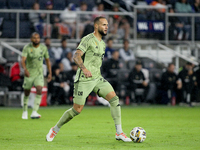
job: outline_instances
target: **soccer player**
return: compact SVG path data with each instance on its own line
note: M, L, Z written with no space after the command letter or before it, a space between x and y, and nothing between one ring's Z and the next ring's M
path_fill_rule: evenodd
M34 84L35 88L36 86L36 97L35 97L33 110L31 116L32 119L41 117L41 115L37 113L41 100L42 88L44 85L43 66L43 58L45 58L45 59L49 73L48 76L47 81L50 82L52 77L51 67L51 63L50 63L48 51L46 46L42 44L40 44L40 36L38 33L34 32L31 36L31 43L28 44L24 46L22 53L22 61L21 59L22 66L24 70L24 76L25 74L23 86L24 90L24 94L23 101L24 102L23 107L22 119L28 119L28 110L27 112L28 106L28 100L30 92L30 90Z
M75 62L79 67L77 71L74 83L74 91L73 98L74 96L73 103L74 101L73 107L64 112L63 116L60 119L55 126L51 128L49 132L46 136L46 141L52 141L62 126L80 113L84 107L85 101L88 95L93 91L102 97L109 101L110 105L111 114L115 124L116 129L116 133L115 137L117 140L121 140L125 142L131 142L131 139L129 138L123 133L121 125L121 110L118 96L117 96L109 82L106 81L101 75L100 68L102 64L102 60L105 52L105 44L103 40L102 41L102 36L106 36L108 28L108 24L107 20L103 17L97 17L94 21L94 32L82 38L81 42L77 48L73 58Z

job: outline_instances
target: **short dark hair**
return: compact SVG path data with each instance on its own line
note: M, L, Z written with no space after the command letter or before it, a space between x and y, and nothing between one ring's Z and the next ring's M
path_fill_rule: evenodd
M31 35L31 38L36 34L40 35L39 36L41 35L37 32L33 32Z
M87 5L87 3L83 1L83 2L80 3L80 6L85 5Z
M111 55L112 53L112 55L117 52L119 53L119 51L117 50L113 50L115 51L112 51Z
M140 60L136 60L136 64L134 65L142 65L142 61Z
M129 43L129 40L128 39L124 39L123 41L123 45L126 41L127 42Z
M108 38L106 42L108 43L109 41L113 41L113 38Z
M52 39L49 37L45 37L44 40L45 41L48 39Z
M94 19L94 24L98 23L96 24L98 24L100 19L107 19L105 17L101 16L97 17Z
M68 39L66 38L65 37L61 39L61 43L62 43Z
M173 65L175 64L173 63L169 63L168 66L168 68L172 66Z
M186 65L192 66L192 63L191 62L187 62Z

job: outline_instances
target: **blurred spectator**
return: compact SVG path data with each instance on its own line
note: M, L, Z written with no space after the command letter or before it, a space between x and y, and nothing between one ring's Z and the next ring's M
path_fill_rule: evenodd
M191 21L189 17L177 17L178 19L176 25L177 31L177 35L176 39L179 40L186 40L190 39L191 31ZM186 1L188 0L179 0L179 1L175 3L175 12L180 13L192 13L192 9L191 5Z
M112 53L116 50L113 49L113 40L114 39L110 38L108 39L107 40L107 46L105 50L105 53L104 57L110 59L112 57Z
M183 87L182 85L182 102L185 102L189 104L190 106L191 104L191 100L193 96L193 100L196 100L197 93L195 93L195 89L197 86L197 79L196 75L193 70L193 64L192 64L188 62L185 67L186 68L179 73L179 78L181 79Z
M101 3L97 3L97 5L93 8L93 12L94 12L96 13L92 15L93 21L96 17L101 16L106 17L105 14L101 13L104 12L104 4L100 2Z
M175 92L177 88L180 89L182 88L182 85L180 80L178 80L178 76L176 75L174 71L175 67L174 64L170 63L168 66L167 71L162 74L161 81L160 89L162 90L162 98L161 102L162 104L166 104L170 103L173 98L174 101L176 96Z
M65 56L61 61L61 62L64 66L64 71L68 71L72 69L71 64L73 62L72 59L72 52L70 51L66 53Z
M103 73L105 78L110 82L116 92L117 89L117 83L118 85L117 77L117 73L120 68L119 59L119 52L117 51L113 51L112 53L112 57L106 61L104 63L102 67Z
M69 84L70 87L69 94L68 98L69 96L68 100L69 99L71 104L72 104L73 96L74 85L74 81L77 69L78 69L78 67L73 61L71 64L72 69L71 70L67 72L67 76L66 80Z
M129 37L130 31L129 33L130 28L130 25L128 21L124 16L118 15L113 15L112 17L111 15L110 21L111 26L110 30L113 35L113 36L117 37L117 39L123 38L128 39ZM111 9L115 12L120 12L119 9L119 5L120 4L116 3L113 5L113 9Z
M50 101L51 105L58 104L65 104L66 102L66 94L64 89L65 85L61 74L60 73L61 71L58 65L57 64L52 67L53 72L52 73L52 81L48 83L48 90L51 95L51 99Z
M79 38L81 38L83 34L83 32L85 28L85 26L86 26L91 23L91 15L87 14L80 14L79 19L80 19L79 26ZM82 12L87 11L88 6L87 3L83 2L81 2L80 7L75 10L78 11L84 11Z
M69 76L67 71L64 70L64 64L63 63L59 63L60 75L59 75L62 80L64 85L63 86L63 87L65 94L64 93L65 101L68 105L69 103L69 98L68 100L70 88L70 81L68 80L68 76Z
M192 4L192 8L195 13L199 13L200 11L200 0L195 0L193 6Z
M68 52L71 52L71 50L68 46L68 44L67 46L68 42L66 38L62 38L61 43L61 47L57 48L60 49L62 49L62 56L60 57L64 58Z
M51 38L47 37L45 39L44 37L44 42L48 50L49 56L52 66L53 66L54 62L55 64L55 59L54 54L52 50L51 43Z
M63 57L64 57L67 52L71 51L67 46L67 42L66 38L63 38L61 41L61 47L56 48L52 48L52 52L54 53L54 57L55 57L57 63L59 63Z
M156 9L157 12L161 13L165 13L165 8L160 8L160 7L166 6L166 2L162 0L156 0L152 1L150 5L155 6L155 7L161 9ZM164 19L164 18L163 17L163 19Z
M23 83L23 77L21 73L22 73L21 68L23 67L21 67L19 62L15 62L10 68L10 76L9 74L11 82L12 83L9 89L9 90L13 91L11 90L16 91L23 91L22 87ZM6 80L3 81L6 82Z
M59 16L58 14L50 14L50 23L52 24L56 23L60 21ZM49 11L53 10L53 5L52 1L47 1L46 6L46 10L50 10Z
M40 7L39 3L35 2L32 7L32 10L33 8L34 12L29 13L29 19L32 24L33 27L35 31L39 33L41 38L42 36L43 38L43 23L46 15L45 14L41 14L37 12L40 8Z
M177 33L176 26L178 25L177 22L177 17L175 16L170 16L169 19L169 40L177 40ZM174 13L174 9L172 8L170 8L169 11L169 13Z
M129 47L129 40L125 39L123 42L123 48L122 48L119 50L120 56L122 59L123 60L126 62L128 62L130 60L135 60L135 55L134 57L133 49L132 51Z
M148 83L149 83L150 79L149 78L149 73L148 69L144 68L141 69L141 70L143 73L145 78L145 82Z
M52 38L58 38L58 28L56 24L60 22L59 15L60 14L50 13L50 24L46 25L46 31L45 29L47 36L50 36L50 34ZM51 1L47 1L46 6L46 10L50 10L49 11L53 10L53 2Z
M179 13L191 13L192 12L192 8L191 5L186 1L188 0L179 0L179 1L175 3L175 11Z
M69 32L70 39L71 38L75 38L76 25L76 21L77 13L74 11L76 11L76 7L75 4L71 3L70 3L60 15L60 17L63 23L65 23L69 29L70 34Z
M195 17L195 40L200 40L200 17ZM192 6L193 12L196 13L200 13L200 0L195 0L193 5Z
M196 68L195 72L197 79L197 83L199 90L200 88L200 63Z
M142 101L144 101L148 92L148 83L144 80L146 80L142 71L141 72L142 68L142 63L139 59L138 61L137 59L135 67L132 70L129 75L128 79L129 83L128 88L130 93L129 94L131 98L132 102L135 98L136 101L140 103Z

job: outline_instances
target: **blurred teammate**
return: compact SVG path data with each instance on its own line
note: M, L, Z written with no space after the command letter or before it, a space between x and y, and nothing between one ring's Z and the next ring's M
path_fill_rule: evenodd
M108 28L108 24L107 20L103 17L97 17L94 21L94 32L82 38L81 42L77 48L76 52L74 55L74 60L78 67L79 67L76 74L74 86L74 93L73 98L74 96L73 103L74 101L73 107L67 110L63 115L55 126L51 128L49 132L46 136L46 141L52 141L63 125L68 122L82 111L85 103L86 97L93 91L105 99L109 101L110 104L111 114L114 121L115 122L116 132L115 138L118 140L122 140L125 142L131 142L131 139L129 138L123 133L121 125L121 110L119 102L119 99L114 91L112 87L101 75L100 68L102 64L102 60L105 53L105 44L103 40L102 41L102 36L106 36Z
M40 36L38 33L34 32L31 37L31 43L28 44L24 46L22 53L22 61L21 61L24 72L25 77L24 78L23 89L24 87L23 110L22 119L28 119L28 110L27 112L28 106L28 100L30 92L30 90L34 84L35 88L36 86L36 97L35 97L33 110L31 116L32 119L41 117L41 115L37 113L41 100L42 87L44 86L43 67L43 58L45 58L45 59L49 73L47 81L51 81L52 76L51 67L48 51L46 46L42 44L40 44Z

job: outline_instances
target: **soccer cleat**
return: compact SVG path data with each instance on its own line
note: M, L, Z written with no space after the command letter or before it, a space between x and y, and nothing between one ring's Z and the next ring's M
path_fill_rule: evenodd
M116 140L121 140L125 142L131 142L133 141L124 134L125 133L117 134L117 132L115 136Z
M27 111L23 111L22 115L22 119L28 119L28 112Z
M53 140L57 133L54 131L53 132L53 127L52 127L49 132L46 136L46 141L50 142L53 141Z
M42 116L39 114L35 111L33 111L30 117L33 119L38 119Z

